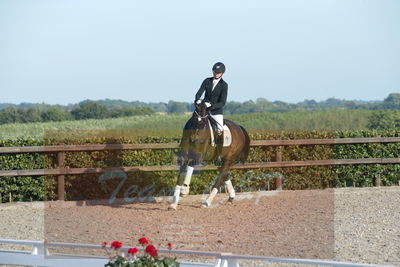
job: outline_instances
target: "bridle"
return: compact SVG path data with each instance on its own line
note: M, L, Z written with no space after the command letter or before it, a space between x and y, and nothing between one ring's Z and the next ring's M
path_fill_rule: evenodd
M199 121L209 117L209 112L207 112L205 116L201 116L197 111L197 110L194 111L195 113L198 117L198 119ZM215 119L211 117L212 120L219 125L220 125Z
M194 111L197 116L201 119L203 119L207 118L209 114L208 113L204 116L201 116L197 111L196 109L195 111Z
M208 112L203 116L200 115L197 111L196 109L195 111L194 111L198 118L196 119L199 121L206 119L209 117L209 113ZM207 126L208 123L206 122L204 125L203 129L198 129L197 127L196 132L197 134L199 131L200 130L204 130Z

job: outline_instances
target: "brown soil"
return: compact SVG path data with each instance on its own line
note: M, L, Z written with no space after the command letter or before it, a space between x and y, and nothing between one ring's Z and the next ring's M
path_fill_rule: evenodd
M137 203L114 205L103 205L79 206L55 203L48 205L45 211L45 239L50 242L62 242L96 244L118 240L129 246L137 246L137 239L144 236L153 241L157 247L165 248L168 242L173 243L175 249L211 251L274 257L307 258L334 259L334 195L333 190L314 190L310 191L283 191L275 195L242 200L209 208L200 208L200 198L195 198L183 200L177 211L169 211L167 203ZM219 198L227 198L223 193Z

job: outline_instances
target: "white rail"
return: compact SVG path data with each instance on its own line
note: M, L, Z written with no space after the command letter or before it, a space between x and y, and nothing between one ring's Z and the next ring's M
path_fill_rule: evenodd
M0 239L0 244L24 245L31 246L31 251L7 250L0 250L0 264L32 266L71 267L69 266L80 267L100 267L105 265L108 261L107 257L100 257L87 255L55 254L50 253L48 249L52 247L77 248L88 249L103 249L101 245L61 243L50 243L38 241L4 239ZM229 253L207 252L201 251L179 250L169 250L159 249L159 253L170 253L184 255L206 256L215 258L215 264L195 262L180 262L180 267L239 267L238 260L245 260L282 263L343 267L395 267L397 266L368 264L311 259L301 259L279 258L256 256L240 255L236 255ZM121 251L126 253L128 248L122 248Z

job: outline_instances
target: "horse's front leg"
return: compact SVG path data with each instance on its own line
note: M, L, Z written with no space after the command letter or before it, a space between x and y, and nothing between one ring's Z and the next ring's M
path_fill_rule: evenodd
M186 162L185 164L181 165L180 169L177 183L175 187L173 198L171 203L168 209L172 209L176 210L178 205L180 196L185 196L189 194L190 184L194 168L195 167L191 166Z
M232 203L235 196L235 191L232 185L231 181L229 177L229 170L233 162L229 161L226 161L221 168L220 173L213 187L212 186L212 190L206 200L202 203L202 207L210 207L212 203L213 199L214 199L218 192L218 189L222 184L224 182L228 191L229 197L228 201Z
M195 153L189 150L188 157L185 164L181 166L180 171L180 175L178 181L178 183L181 187L181 192L180 196L184 197L188 195L190 190L190 185L194 169L194 166L202 163L203 159L201 154L199 153Z
M188 195L190 190L190 184L193 173L194 167L189 165L186 165L180 173L179 182L178 182L181 187L180 192L180 196L182 196L183 197Z

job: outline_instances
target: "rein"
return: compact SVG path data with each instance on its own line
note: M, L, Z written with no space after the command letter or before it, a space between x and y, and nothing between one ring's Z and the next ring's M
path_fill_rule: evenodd
M194 111L199 118L203 119L208 117L208 112L205 116L201 116L196 110Z
M196 110L194 111L195 113L198 117L199 121L208 117L209 117L209 113L207 112L208 113L204 116L201 116ZM210 117L210 121L211 120L222 127L223 127L221 124L212 117Z

